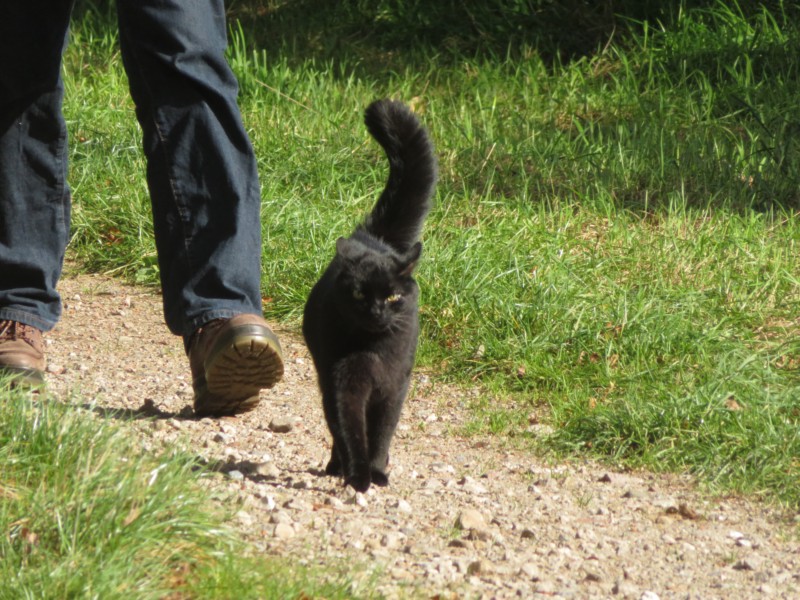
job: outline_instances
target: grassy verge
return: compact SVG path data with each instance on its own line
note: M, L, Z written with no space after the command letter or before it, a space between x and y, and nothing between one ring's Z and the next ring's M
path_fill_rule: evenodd
M530 412L544 413L556 432L545 445L655 469L690 470L722 489L744 490L800 508L799 424L800 374L800 191L800 94L800 28L783 3L740 11L735 4L719 2L677 12L671 20L639 22L595 52L567 62L545 60L522 36L506 54L457 45L367 44L335 37L364 30L359 11L340 11L328 37L309 28L305 45L299 46L292 10L246 10L248 3L234 4L230 58L241 83L241 106L258 155L263 190L264 294L269 317L297 324L308 290L333 252L334 241L366 213L384 181L386 164L360 124L362 108L375 97L390 95L412 101L430 127L440 155L441 187L425 233L425 257L418 274L423 291L421 364L459 382L483 384L486 394L474 408L478 428L524 438ZM77 25L66 57L67 115L71 127L75 225L72 249L88 267L155 284L157 273L139 138L107 14L88 11ZM317 14L311 1L303 14Z
M347 580L331 583L277 562L250 557L243 543L223 524L226 516L199 483L204 472L189 455L151 456L142 454L133 438L110 421L98 418L87 409L67 406L11 391L0 381L0 598L348 598L353 597Z

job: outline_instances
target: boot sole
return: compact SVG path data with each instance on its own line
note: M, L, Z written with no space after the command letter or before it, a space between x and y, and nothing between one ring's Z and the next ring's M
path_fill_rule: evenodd
M268 329L255 325L244 325L232 329L221 336L209 353L204 365L205 379L195 382L195 413L199 416L221 416L246 412L254 409L259 404L259 391L273 387L282 378L284 370L281 350L277 337Z

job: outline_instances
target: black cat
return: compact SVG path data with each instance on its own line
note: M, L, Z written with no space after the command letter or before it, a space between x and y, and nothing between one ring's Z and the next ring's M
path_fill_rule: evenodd
M418 333L418 287L412 275L423 247L418 240L423 221L429 209L436 181L437 163L428 134L411 111L400 102L381 100L371 104L365 111L365 123L370 133L382 146L389 160L390 170L387 184L371 213L349 238L339 238L336 245L336 255L310 293L304 312L303 333L317 370L325 417L333 438L332 456L326 468L328 475L343 475L346 483L363 492L372 484L387 486L388 452L407 392L416 349Z

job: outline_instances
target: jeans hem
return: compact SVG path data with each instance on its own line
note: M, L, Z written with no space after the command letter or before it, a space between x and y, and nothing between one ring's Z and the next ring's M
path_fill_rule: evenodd
M38 329L44 332L50 331L54 328L56 323L52 321L44 319L36 315L26 311L10 308L0 308L0 320L9 320L18 322Z

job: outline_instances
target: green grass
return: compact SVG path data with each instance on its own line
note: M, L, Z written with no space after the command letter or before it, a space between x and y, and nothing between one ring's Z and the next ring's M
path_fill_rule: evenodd
M102 419L86 408L50 402L47 398L12 391L0 380L0 590L0 598L311 598L353 598L347 579L329 574L309 574L278 561L255 558L224 522L230 516L221 503L209 503L209 491L201 487L201 478L212 476L186 454L144 455L136 439L111 421ZM235 500L228 502L233 513Z
M350 2L334 15L312 2L297 4L312 18L303 30L297 12L275 2L261 7L243 1L232 6L230 60L241 83L241 108L257 153L262 183L264 294L268 316L297 327L307 292L333 252L335 238L347 234L371 206L387 175L384 159L361 125L361 111L374 98L387 95L412 101L431 130L440 157L441 179L435 207L427 224L419 278L423 295L420 365L454 381L484 386L473 427L519 438L527 436L527 415L536 411L555 428L544 447L591 454L629 465L694 472L716 489L744 491L800 508L800 472L798 438L800 387L800 93L800 33L794 4L772 3L769 10L749 5L746 13L728 2L699 2L658 19L624 21L615 37L565 61L536 49L531 38L513 35L505 53L495 43L503 26L447 45L453 34L433 31L402 3L382 3L379 15ZM115 273L152 285L158 278L139 138L108 13L89 10L82 13L66 56L67 116L72 132L71 180L76 200L72 252L90 269ZM416 45L397 28L380 37L393 18L426 30ZM467 45L465 39L495 40L492 44ZM326 18L331 31L315 28Z

